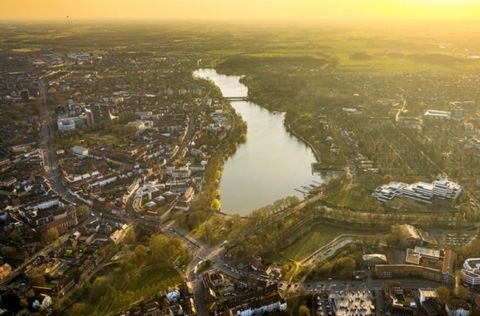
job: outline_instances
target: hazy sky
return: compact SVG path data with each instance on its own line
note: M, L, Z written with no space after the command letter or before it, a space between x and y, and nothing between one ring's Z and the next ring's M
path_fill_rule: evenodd
M433 19L444 20L465 20L480 19L480 0L0 0L0 19L4 20L17 19L53 19L58 20L65 19L67 15L72 19L96 19L100 18L139 19L173 19L238 20L252 19L259 20L275 20L279 19L302 20L316 20L342 18L355 19L384 18L412 19L429 20Z

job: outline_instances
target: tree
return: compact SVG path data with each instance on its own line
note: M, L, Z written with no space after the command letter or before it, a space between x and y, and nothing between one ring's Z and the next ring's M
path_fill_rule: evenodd
M59 238L59 234L60 235L57 228L50 228L43 234L42 239L42 240L44 244L48 244L54 241Z
M125 237L125 243L129 245L132 245L136 243L136 233L134 227L131 227L128 231Z
M143 245L140 244L136 246L134 251L136 256L136 259L140 261L141 260L142 260L146 257L148 249Z
M440 302L444 304L448 302L450 297L450 290L448 287L444 286L441 286L436 289L436 291Z
M29 274L29 278L33 285L42 287L46 285L45 268L43 265L36 268L32 269L30 273Z
M454 296L457 298L461 299L465 299L465 300L469 298L470 296L470 291L466 288L460 285L454 289Z
M76 211L77 211L77 215L80 217L84 217L84 216L88 215L88 214L90 210L90 209L87 205L83 204L79 206Z
M163 235L159 234L161 235L156 235L152 236L149 243L149 247L152 253L152 256L158 260L167 260L167 257L170 251L168 248L169 241L167 236Z
M216 199L213 199L212 204L211 206L214 211L220 211L221 207L221 203L219 199L218 198L214 198Z
M100 276L95 279L90 289L90 295L93 300L95 300L101 297L106 294L108 287L107 289L108 283L108 279L104 276Z
M402 230L400 225L393 225L391 229L391 233L386 236L386 243L392 246L396 246L400 248L406 248L406 243L403 237L403 235Z
M69 315L78 316L85 315L86 309L86 305L83 303L76 303L71 307Z
M9 239L19 243L23 243L24 242L22 237L19 234L17 230L13 230L8 236Z
M150 239L149 246L152 253L152 258L154 261L172 264L178 259L182 262L185 262L188 258L188 251L182 241L176 238L170 238L165 235L159 234L160 235L155 235Z
M299 309L299 316L310 316L310 312L309 308L305 305L301 305Z

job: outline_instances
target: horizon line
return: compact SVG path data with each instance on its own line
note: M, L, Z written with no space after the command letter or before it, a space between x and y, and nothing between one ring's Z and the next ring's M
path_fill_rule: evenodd
M202 18L168 17L121 17L109 16L93 18L85 17L77 17L69 15L54 17L18 17L0 18L0 23L18 22L22 23L27 22L32 23L41 22L56 22L60 23L66 21L85 22L165 22L202 23L206 22L211 23L260 23L294 22L296 23L301 22L310 24L315 23L315 24L322 23L339 22L346 24L361 22L383 22L396 23L400 22L407 23L411 22L430 23L435 22L446 23L469 23L480 22L480 17L465 19L432 17L430 18L417 17L383 16L371 16L355 17L347 16L307 18L293 17L289 18L285 17L265 17L243 18Z

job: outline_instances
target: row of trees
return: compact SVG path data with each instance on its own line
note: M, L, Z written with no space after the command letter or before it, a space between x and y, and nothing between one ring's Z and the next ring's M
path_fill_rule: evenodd
M127 236L125 244L116 252L120 257L118 263L107 269L94 279L90 285L84 300L76 303L70 309L71 315L102 315L114 309L120 308L145 297L149 297L164 291L169 287L177 284L180 278L178 273L174 270L176 266L186 265L191 259L188 249L180 239L171 237L161 234L151 236L146 243L139 242L134 233ZM149 273L150 268L163 270L162 277L153 283L144 281L145 275ZM134 285L140 282L141 286ZM148 283L144 287L143 282Z
M179 218L177 222L182 226L190 230L196 228L214 214L218 213L221 209L220 194L219 185L221 180L223 165L228 158L235 153L237 147L241 142L245 141L245 136L247 127L245 122L236 116L236 127L228 138L224 140L212 154L205 171L205 184L200 194L194 200L187 215L183 218Z
M369 246L365 243L357 244L352 244L340 251L340 253L331 259L319 262L316 266L313 267L312 272L309 276L309 278L313 278L317 277L324 278L331 277L341 279L351 279L354 273L361 264L362 260L362 247L367 247Z

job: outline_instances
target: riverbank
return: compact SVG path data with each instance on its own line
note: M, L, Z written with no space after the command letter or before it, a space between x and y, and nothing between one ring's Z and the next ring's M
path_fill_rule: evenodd
M220 214L221 208L220 196L221 192L219 188L225 162L233 155L241 144L245 142L245 135L247 127L244 121L236 113L231 104L227 105L232 122L232 127L230 131L212 154L205 169L204 183L202 187L202 191L196 196L190 207L188 214L184 214L177 221L181 227L190 230L194 229L213 215Z
M323 153L309 141L308 141L306 137L299 133L295 128L295 124L292 125L292 122L288 122L287 116L289 112L288 109L282 108L268 102L262 98L251 93L253 86L251 86L254 80L245 75L241 75L240 83L244 85L248 88L248 100L257 105L274 113L278 112L280 113L284 113L284 125L287 132L302 142L313 152L316 162L314 165L315 172L344 172L343 166L335 165L322 162L322 157L325 158L329 153ZM228 76L238 76L233 72L222 69L216 71L220 74Z
M219 74L213 69L202 69L195 72L195 77L210 80L219 88L225 99L233 99L231 105L248 125L247 136L247 142L239 147L235 155L228 158L224 166L220 184L222 211L227 214L247 215L252 211L287 196L303 197L298 191L305 191L304 188L323 183L321 175L312 173L312 164L316 162L319 157L312 146L287 129L283 113L273 112L266 107L244 100L248 93L248 87L241 83L243 76L232 76Z
M297 132L291 127L291 125L286 123L286 119L284 117L284 123L285 127L288 132L308 146L313 153L317 162L320 162L321 160L320 154L312 144Z

